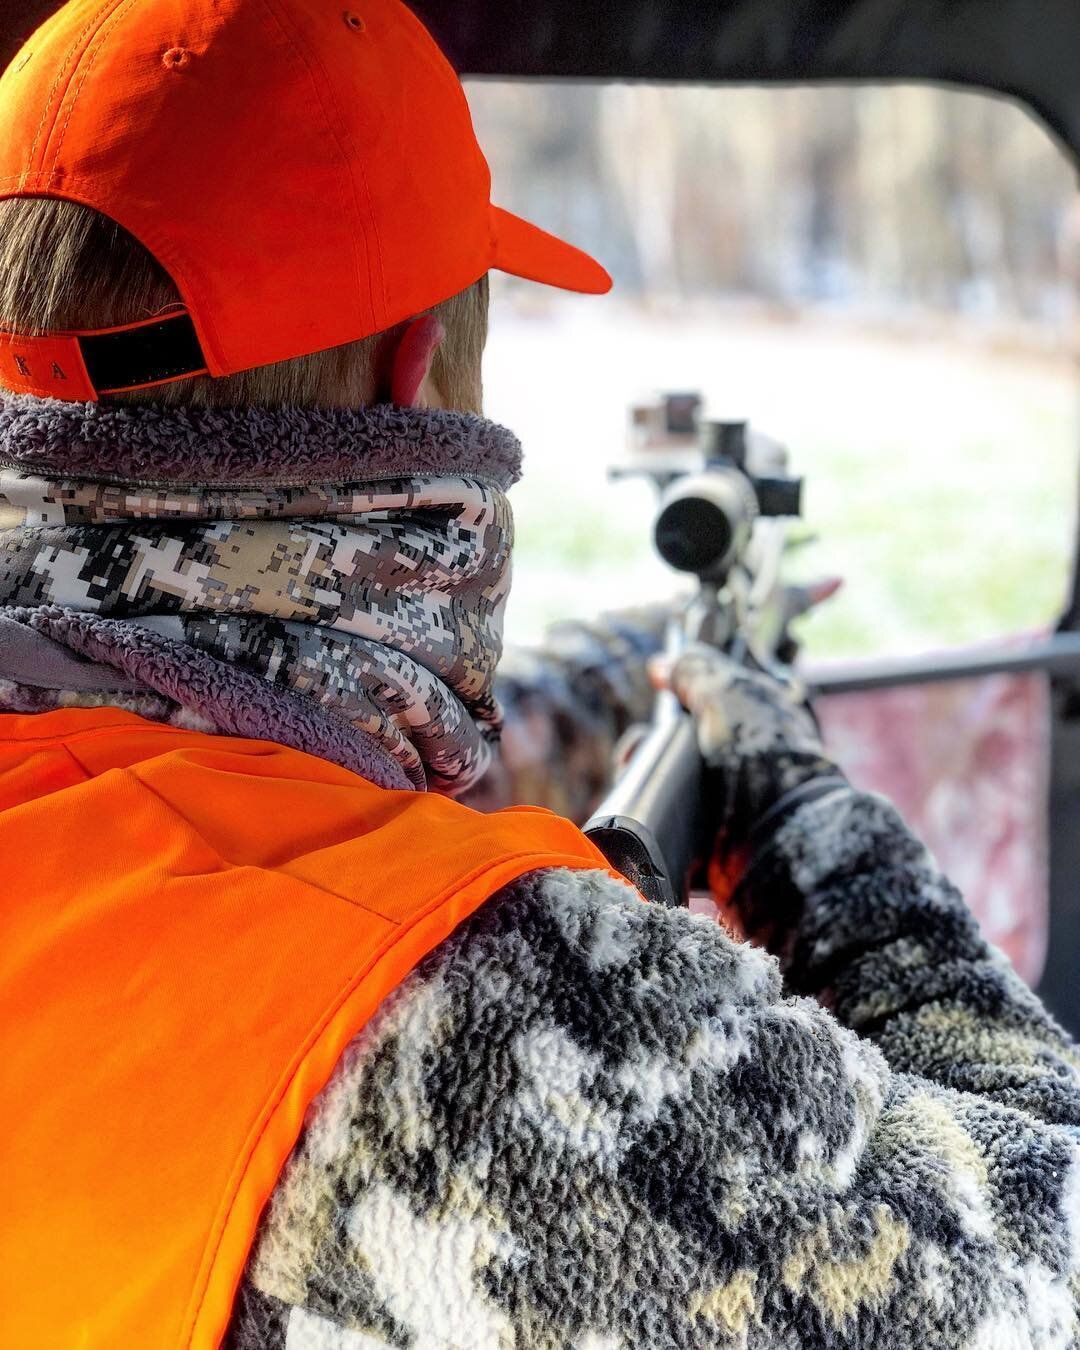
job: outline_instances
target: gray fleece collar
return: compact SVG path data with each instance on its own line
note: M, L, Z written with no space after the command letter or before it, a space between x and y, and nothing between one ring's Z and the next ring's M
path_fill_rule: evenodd
M0 396L0 460L22 470L115 482L220 485L291 485L401 478L427 474L471 477L504 491L520 478L521 444L509 430L474 414L379 405L364 409L170 408L154 404L122 405L75 403L5 393Z
M197 715L221 733L288 745L338 764L383 787L404 791L413 785L399 764L377 739L303 697L268 684L256 675L212 658L201 652L133 625L55 606L37 608L17 607L0 610L0 681L14 677L14 688L41 690L59 675L66 690L97 694L122 706L130 691L153 691L175 707ZM17 640L25 653L34 638L40 646L32 654L39 664L29 683L18 670L7 669ZM81 705L77 692L54 704L42 702L39 708ZM60 668L64 661L78 664L75 680Z

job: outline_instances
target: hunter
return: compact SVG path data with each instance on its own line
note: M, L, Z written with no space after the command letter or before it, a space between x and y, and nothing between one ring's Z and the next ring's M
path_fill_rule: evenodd
M851 788L787 687L694 649L670 677L693 714L726 812L715 843L725 922L645 904L575 826L618 732L648 706L649 618L567 633L496 689L520 446L481 413L490 270L596 294L610 284L597 262L496 206L459 81L419 21L396 0L187 0L71 0L29 42L0 82L0 833L5 885L1 924L0 1342L11 1350L212 1347L251 1350L874 1347L878 1350L1067 1350L1078 1338L1080 1063L1075 1045L981 935L962 899L887 802ZM550 748L516 777L496 755L505 704L508 739L538 725Z

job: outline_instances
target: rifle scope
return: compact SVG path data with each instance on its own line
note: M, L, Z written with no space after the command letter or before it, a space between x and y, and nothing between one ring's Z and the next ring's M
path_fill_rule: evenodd
M801 480L787 475L787 455L781 443L751 433L745 422L699 422L700 396L669 394L661 405L634 409L632 434L638 462L613 472L613 477L644 473L662 493L653 536L658 552L671 567L699 577L700 595L669 624L668 651L674 654L688 641L708 642L731 652L750 650L764 618L778 608L754 593L764 577L767 601L779 597L779 557L783 535L767 533L755 555L751 538L758 518L800 515ZM647 899L664 905L685 904L708 856L716 822L694 723L669 690L657 696L652 727L636 748L630 762L584 828L616 870L631 881ZM691 472L654 452L695 450L695 467ZM783 613L766 653L774 651L785 637ZM744 585L734 585L741 567Z
M721 581L735 561L745 552L759 509L754 486L744 471L730 463L714 463L703 472L687 475L676 480L666 492L654 526L655 545L662 558L673 568L710 580Z
M654 527L655 546L663 559L675 569L697 575L705 583L722 583L736 561L745 555L757 518L800 515L802 481L786 474L786 453L779 443L760 437L752 441L746 422L709 421L699 429L705 450L704 470L675 476L667 481Z

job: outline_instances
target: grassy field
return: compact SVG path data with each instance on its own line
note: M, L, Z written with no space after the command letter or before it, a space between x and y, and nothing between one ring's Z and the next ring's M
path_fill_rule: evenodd
M806 476L806 528L818 538L792 561L800 576L840 574L845 590L802 627L808 651L815 658L909 652L952 646L1050 624L1061 605L1069 578L1077 496L1078 384L1072 361L966 332L872 330L840 317L775 318L723 309L647 314L614 301L565 300L525 314L497 289L486 374L489 414L517 430L526 446L526 479L515 491L519 546L507 630L511 641L535 641L550 620L673 595L681 585L651 553L653 495L644 484L610 485L605 472L623 449L628 404L659 390L701 389L714 416L747 418L788 443L796 470Z

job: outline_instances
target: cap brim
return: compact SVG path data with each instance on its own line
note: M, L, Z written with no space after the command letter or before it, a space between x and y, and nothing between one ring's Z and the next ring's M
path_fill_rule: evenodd
M608 292L612 286L612 279L604 268L586 253L523 219L498 207L492 207L492 221L495 240L495 255L493 265L496 269L525 279L576 292L599 294Z

